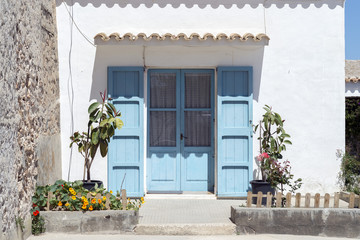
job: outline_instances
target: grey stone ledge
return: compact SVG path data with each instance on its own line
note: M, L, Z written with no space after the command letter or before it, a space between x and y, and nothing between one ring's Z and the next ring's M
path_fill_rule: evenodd
M335 237L341 237L360 238L360 209L354 209L316 208L254 208L234 207L231 207L231 219L236 225L236 230L237 234L281 234L304 235Z
M46 232L53 232L76 233L93 233L91 232L114 234L119 233L132 232L137 224L139 220L139 216L138 211L130 210L125 211L121 210L107 210L103 211L94 211L90 212L72 211L41 211L39 216L43 216L45 220L45 224Z

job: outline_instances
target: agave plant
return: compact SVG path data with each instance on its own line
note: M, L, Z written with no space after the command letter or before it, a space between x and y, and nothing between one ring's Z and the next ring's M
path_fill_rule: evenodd
M74 143L78 146L78 150L84 158L84 167L83 180L85 180L85 173L86 175L86 179L89 183L91 178L90 174L90 170L97 152L100 147L100 153L102 157L106 156L108 152L108 145L112 136L114 135L116 129L121 129L123 125L123 121L118 117L122 117L120 111L117 111L114 105L108 101L112 99L106 99L106 89L105 92L100 94L102 102L95 102L90 105L88 109L89 120L87 128L87 132L81 132L77 131L70 137L71 141L70 148Z

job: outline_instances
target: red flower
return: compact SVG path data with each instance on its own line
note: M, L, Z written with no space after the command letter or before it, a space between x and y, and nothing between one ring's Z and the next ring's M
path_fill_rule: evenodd
M37 206L34 202L32 206L33 208Z
M39 214L39 211L37 210L33 212L33 215L36 216Z
M270 158L270 156L265 152L261 154L261 157L266 158Z

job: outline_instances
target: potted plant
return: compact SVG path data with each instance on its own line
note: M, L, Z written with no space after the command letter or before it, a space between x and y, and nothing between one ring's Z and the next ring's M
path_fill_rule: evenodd
M76 132L70 137L71 141L70 148L74 143L78 146L78 150L84 158L84 168L83 177L84 187L90 190L95 187L96 184L101 185L102 181L91 180L90 170L97 152L99 148L102 157L106 156L108 152L108 145L112 136L114 135L116 129L121 129L123 125L123 121L119 118L121 115L120 111L117 111L114 105L108 101L112 99L106 99L106 89L104 93L99 93L103 102L95 102L90 105L88 109L89 119L86 132ZM86 180L84 179L86 174Z
M254 131L255 133L259 129L260 153L256 158L256 160L261 172L261 180L254 180L250 182L252 186L252 190L254 194L260 191L264 193L270 192L274 195L276 189L281 191L283 193L285 189L285 186L289 186L289 190L293 192L301 187L301 180L300 178L292 182L293 176L290 171L291 171L290 163L288 160L281 162L283 157L281 153L286 150L286 144L291 145L290 136L284 129L284 121L278 113L274 112L270 106L265 105L264 110L266 111L258 125L255 126ZM263 204L267 204L264 198Z

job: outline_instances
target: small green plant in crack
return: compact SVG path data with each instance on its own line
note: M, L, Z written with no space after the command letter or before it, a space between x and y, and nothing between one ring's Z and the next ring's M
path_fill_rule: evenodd
M24 232L25 228L24 222L23 217L22 219L19 215L17 218L16 216L15 222L16 220L16 225L20 228L21 232Z

